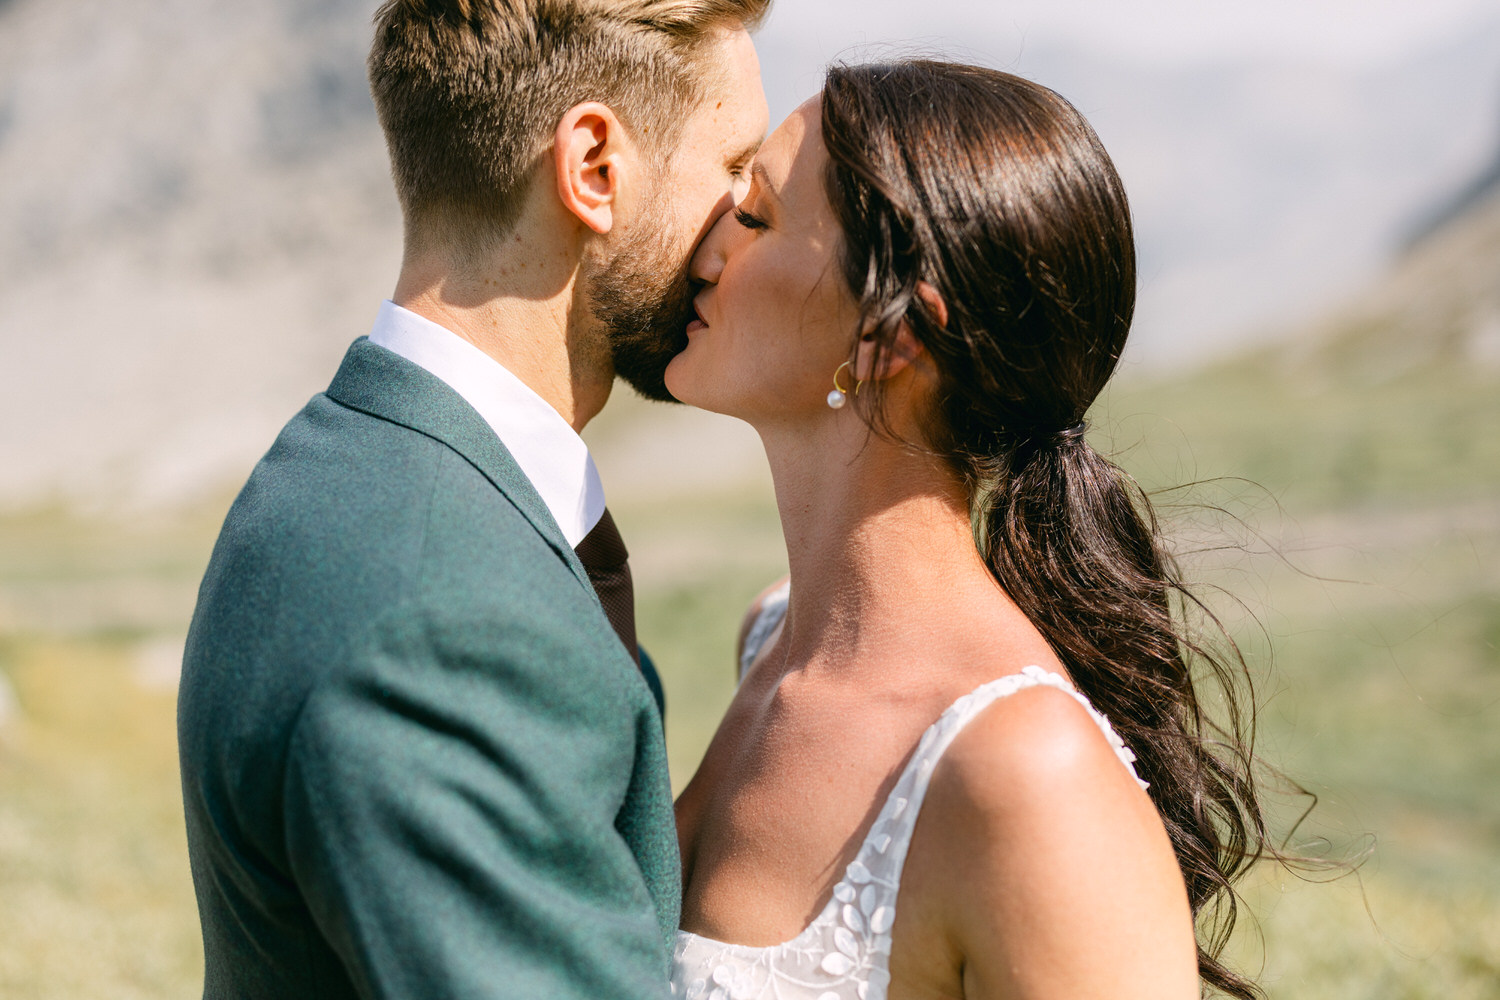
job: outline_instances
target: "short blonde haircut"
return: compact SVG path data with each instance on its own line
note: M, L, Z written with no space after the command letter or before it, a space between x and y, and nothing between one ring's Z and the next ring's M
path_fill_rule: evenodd
M636 138L654 153L670 152L680 138L682 122L695 107L711 71L702 57L711 30L723 26L755 27L764 16L772 0L388 0L377 10L375 37L368 63L372 93L390 152L394 182L410 229L430 216L463 222L464 228L497 236L514 223L536 164L549 147L558 121L569 108L590 100L609 105Z

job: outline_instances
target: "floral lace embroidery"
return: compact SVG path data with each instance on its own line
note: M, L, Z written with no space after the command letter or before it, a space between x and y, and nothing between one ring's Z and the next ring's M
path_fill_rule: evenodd
M1030 665L1017 673L991 681L955 701L925 732L859 850L820 915L793 940L771 947L736 946L680 930L674 951L672 995L687 1000L885 1000L890 979L888 964L900 877L918 813L937 762L964 726L995 700L1037 685L1051 686L1070 695L1088 711L1134 779L1145 789L1133 766L1135 758L1104 717L1060 676ZM768 596L747 640L741 663L742 673L785 612L787 595L784 587Z

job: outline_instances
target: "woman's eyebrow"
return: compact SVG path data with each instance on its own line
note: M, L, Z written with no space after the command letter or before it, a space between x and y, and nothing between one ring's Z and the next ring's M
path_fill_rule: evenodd
M767 172L762 164L758 161L752 164L751 171L752 179L756 181L764 192L771 196L773 200L780 201L779 192L772 183Z

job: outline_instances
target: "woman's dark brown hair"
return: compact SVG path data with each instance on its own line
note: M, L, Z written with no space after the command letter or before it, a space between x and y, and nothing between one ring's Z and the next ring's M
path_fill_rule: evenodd
M862 326L887 350L901 322L909 325L937 368L937 387L923 445L943 455L968 483L978 544L999 583L1050 643L1079 688L1131 746L1175 850L1196 918L1209 910L1217 920L1200 920L1199 970L1203 981L1233 997L1256 997L1256 987L1217 960L1235 920L1233 882L1267 847L1248 746L1253 717L1240 700L1249 685L1244 662L1228 638L1220 652L1194 641L1181 612L1198 606L1165 548L1150 502L1132 479L1083 439L1083 417L1114 371L1129 331L1137 279L1131 222L1123 186L1093 129L1067 101L1046 88L1002 72L958 64L907 61L831 69L822 96L821 126L830 159L825 190L843 233L841 270L862 311ZM937 288L948 310L941 326L916 294L919 281ZM1195 688L1195 676L1216 682L1220 717L1210 719ZM878 382L866 403L870 420L882 425Z

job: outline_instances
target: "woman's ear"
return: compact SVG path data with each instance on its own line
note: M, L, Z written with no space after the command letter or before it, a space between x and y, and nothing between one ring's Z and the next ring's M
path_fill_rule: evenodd
M934 321L939 328L947 328L949 317L948 309L944 300L936 288L926 281L918 281L915 291L918 298L924 305Z
M622 173L627 167L625 130L611 109L599 102L586 102L569 109L562 117L556 130L553 153L556 184L561 203L595 233L604 234L611 230L622 183Z
M860 381L880 380L891 378L911 366L924 349L904 320L898 327L895 338L877 362L876 340L872 332L862 337L857 347L853 367L855 378Z
M855 377L860 380L883 379L890 378L911 366L925 350L907 322L903 320L897 327L896 335L889 348L880 359L877 370L875 340L872 332L865 333L858 346L854 365ZM945 328L948 320L948 310L941 296L932 285L924 281L917 283L916 294L938 326Z

